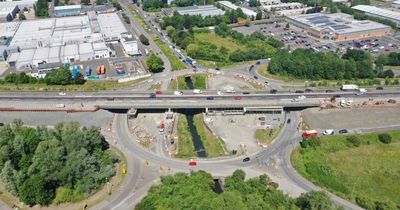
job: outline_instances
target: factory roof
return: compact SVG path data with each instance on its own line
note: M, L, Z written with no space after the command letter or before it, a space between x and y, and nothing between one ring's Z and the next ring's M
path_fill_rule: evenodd
M79 10L81 9L81 5L68 5L64 6L55 6L54 9L55 11L66 10L75 9L79 9Z
M27 7L31 7L38 1L36 0L22 0L20 1L0 1L0 8L7 8L11 7L15 8L16 6Z
M393 19L400 21L400 13L398 12L391 11L386 9L382 9L374 6L364 5L356 5L358 6L353 6L352 8L357 10L372 14L388 18Z
M43 60L48 58L49 52L49 48L40 48L36 49L36 50L32 59L35 60Z
M13 36L18 29L21 22L8 22L4 23L1 23L0 26L0 37L4 36L9 37L9 36Z
M242 7L237 6L229 1L218 1L218 3L233 10L235 10L239 8L242 10L245 15L250 16L254 16L254 18L257 14L257 13L249 9Z
M101 30L101 33L105 35L105 37L111 38L112 37L119 37L121 33L123 33L127 32L127 30L121 21L121 20L117 14L115 13L108 13L104 14L99 14L97 19Z
M223 15L224 13L225 12L212 5L205 5L203 6L197 6L179 7L175 8L174 10L178 12L179 14L184 15L200 15L204 17L205 16L214 16Z
M325 14L317 13L312 14L304 15L289 17L289 18L307 25L311 28L320 31L325 29L329 29L329 30L339 34L348 34L372 30L388 29L390 27L382 24L367 20L360 21L354 20L352 16L342 13Z
M93 54L93 50L92 45L91 43L82 43L80 44L79 45L79 54Z

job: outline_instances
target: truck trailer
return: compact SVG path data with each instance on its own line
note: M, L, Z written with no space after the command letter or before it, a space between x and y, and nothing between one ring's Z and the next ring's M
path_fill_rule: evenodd
M357 85L353 84L348 84L346 85L342 85L341 90L344 91L351 91L358 90L359 88Z

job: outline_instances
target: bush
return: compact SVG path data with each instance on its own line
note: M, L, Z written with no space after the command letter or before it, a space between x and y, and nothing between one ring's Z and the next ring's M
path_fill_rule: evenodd
M395 210L397 209L395 204L393 202L387 201L386 202L382 201L376 201L375 204L375 210Z
M346 138L347 142L351 144L353 146L357 147L361 145L361 141L357 136L353 135L352 135L350 136L349 136Z
M318 146L320 146L321 142L319 138L315 136L308 138L303 138L303 139L300 143L301 147L304 148L312 147L314 148Z
M380 141L385 144L390 144L392 140L392 138L389 134L385 133L381 133L383 134L379 134L378 137L379 141Z
M366 197L356 197L355 200L358 205L363 208L367 210L375 210L375 205L374 201L373 201L370 199Z
M139 36L139 38L140 42L145 45L147 45L145 46L149 45L149 41L147 37L142 34Z

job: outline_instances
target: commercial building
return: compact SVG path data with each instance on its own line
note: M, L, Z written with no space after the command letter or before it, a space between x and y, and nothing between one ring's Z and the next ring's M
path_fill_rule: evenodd
M204 17L209 16L217 16L225 14L223 13L225 12L212 5L205 5L203 6L197 6L179 7L178 7L173 10L177 12L181 15L200 15Z
M400 13L398 12L391 11L386 9L382 9L374 6L364 5L358 5L351 8L353 8L353 9L364 12L367 15L378 17L384 19L390 20L396 23L398 27L399 25L400 27Z
M392 7L395 8L400 9L400 1L393 1L392 3Z
M237 10L239 8L242 10L245 15L249 18L255 18L257 14L257 13L249 9L242 7L237 6L234 4L228 1L218 1L218 5L219 4L225 8L228 9L233 10Z
M283 3L268 5L263 5L262 8L266 11L274 11L285 10L294 9L298 9L303 7L303 4L295 2L290 2L292 3Z
M29 9L32 8L36 1L30 0L23 0L21 1L0 1L0 22L9 21L11 21L18 16L16 15L25 8Z
M382 24L367 20L360 21L358 20L354 20L352 16L342 13L326 14L316 13L312 14L288 17L287 19L288 23L295 27L299 28L309 35L322 40L333 41L346 41L359 39L363 38L380 36L387 35L391 34L391 28L388 26Z
M108 14L90 15L78 16L58 18L53 18L19 22L11 23L4 23L0 24L0 37L9 37L11 41L8 44L6 52L8 57L7 60L10 66L14 67L18 70L29 70L37 67L43 64L60 63L73 63L79 61L84 61L103 58L109 58L113 51L106 45L114 40L119 41L121 38L121 34L127 33L127 30L116 13L106 13Z
M279 0L260 0L260 3L263 5L270 5L279 4L282 2Z
M102 5L93 5L87 6L83 5L81 9L81 13L86 14L87 12L104 13L111 13L115 11L115 7L110 3L106 3Z
M304 7L302 8L296 9L292 9L276 11L275 12L274 11L275 15L280 16L292 16L297 15L304 14L308 11L306 10L312 9L312 7Z
M81 5L69 5L65 6L58 6L54 7L54 12L55 16L59 17L72 16L79 15L81 12Z

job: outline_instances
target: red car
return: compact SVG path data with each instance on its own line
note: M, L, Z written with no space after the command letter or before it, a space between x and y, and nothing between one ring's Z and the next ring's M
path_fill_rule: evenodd
M234 99L237 100L241 100L241 96L235 96Z
M156 90L155 93L156 94L158 95L162 93L161 92L160 90Z
M198 164L194 161L190 161L189 164L189 166L196 166Z

